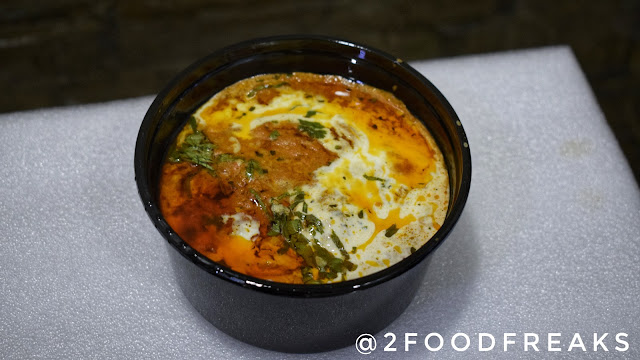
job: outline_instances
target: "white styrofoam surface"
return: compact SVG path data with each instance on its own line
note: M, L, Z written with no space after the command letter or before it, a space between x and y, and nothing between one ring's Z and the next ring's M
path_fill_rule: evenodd
M397 321L377 335L378 349L366 357L351 347L303 358L467 358L510 359L539 358L640 358L640 191L570 49L563 46L531 50L412 63L444 93L460 117L468 135L473 161L472 187L467 206L455 230L434 255L431 271L410 307ZM107 103L0 115L0 359L44 358L73 359L110 358L192 358L275 359L299 357L255 348L230 338L203 320L183 297L169 268L163 241L147 217L138 198L133 171L133 152L139 124L153 98L147 97ZM438 353L429 354L422 341L432 331L441 334L446 342ZM468 334L472 345L464 352L453 351L449 341L456 332ZM497 339L494 350L478 352L478 333L490 333ZM523 351L523 333L538 333L540 352ZM593 334L610 333L604 342L609 351L593 351ZM547 333L561 333L558 352L547 352ZM384 352L386 331L397 334L396 352ZM627 333L628 351L615 351L617 333ZM417 344L404 351L404 333L417 333ZM503 333L516 333L515 343L503 352ZM577 347L567 352L575 333L579 333L587 351Z

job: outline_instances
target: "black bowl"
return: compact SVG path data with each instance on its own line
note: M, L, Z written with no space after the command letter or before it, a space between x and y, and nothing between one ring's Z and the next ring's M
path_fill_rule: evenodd
M175 78L155 99L145 116L140 128L135 151L135 174L139 193L147 213L158 230L167 241L168 251L182 291L197 310L216 327L234 337L251 344L270 349L291 352L317 352L353 344L361 333L375 334L396 319L410 303L423 279L429 260L429 256L450 232L462 212L469 191L471 175L471 161L467 139L458 117L442 94L423 76L403 61L378 50L338 39L315 36L285 36L253 40L221 49L193 64ZM184 126L190 115L214 94L235 82L257 74L294 72L294 71L338 75L394 93L418 119L424 122L443 152L450 176L450 200L448 214L443 224L432 239L410 256L386 269L358 279L324 285L300 285L277 283L248 276L211 261L184 242L165 221L157 205L158 185L161 165L168 147L178 130Z

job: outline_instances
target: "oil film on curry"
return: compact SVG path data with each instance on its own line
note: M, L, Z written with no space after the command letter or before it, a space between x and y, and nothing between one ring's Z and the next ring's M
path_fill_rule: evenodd
M404 105L390 93L336 76L301 73L259 75L237 82L218 93L196 111L178 135L163 164L159 197L161 210L169 225L192 247L212 260L244 274L283 283L325 283L353 279L379 271L402 260L428 241L444 221L449 202L449 181L443 157L432 137L418 119L414 118Z

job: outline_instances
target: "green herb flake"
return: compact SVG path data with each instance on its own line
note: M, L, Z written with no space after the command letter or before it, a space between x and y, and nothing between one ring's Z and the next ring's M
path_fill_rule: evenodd
M290 194L288 192L284 192L284 193L280 195L276 198L275 199L275 200L279 201L285 198L286 197L290 197Z
M304 284L319 284L320 282L314 279L311 267L304 267L301 269L302 273L302 280Z
M258 205L265 214L269 217L270 217L270 215L268 209L259 193L255 190L253 189L249 189L251 193L256 201Z
M344 265L348 271L353 271L357 269L357 265L347 260L345 262L344 260Z
M299 124L298 129L313 138L320 139L324 138L326 134L326 128L322 125L320 123L299 119Z
M345 249L344 246L339 238L332 229L331 237L332 240L343 256L348 259L348 254Z
M358 213L358 218L363 219L364 215L363 209L362 211L361 209Z
M415 247L411 247L410 249L410 253L412 254L416 252L416 248Z
M247 162L245 169L245 173L247 177L251 180L255 178L256 175L261 175L267 173L267 170L263 169L259 163L256 160L252 159Z
M249 98L254 97L258 91L262 90L266 88L265 85L258 85L248 92L246 96Z
M380 181L384 182L384 179L373 176L370 176L366 174L363 175L363 176L366 180L371 181Z
M205 135L201 132L197 131L185 137L183 142L180 147L176 147L170 154L168 160L172 162L181 162L186 161L203 167L215 173L213 166L214 162L213 150L216 148L215 144L211 143Z
M296 251L305 261L308 265L313 267L317 267L315 256L312 246L308 242L308 241L304 236L300 234L295 234L297 235L291 237L293 246Z
M385 236L388 237L390 237L394 235L398 230L398 227L397 229L396 224L393 224L392 226L388 228L385 232Z
M308 227L312 233L318 232L323 235L324 231L323 225L320 219L319 219L314 215L310 214L306 214L305 219L305 223L306 227Z
M188 121L189 124L191 128L194 133L198 132L197 125L197 121L195 117L193 116L191 116Z
M319 112L315 110L308 110L306 114L305 113L304 117L307 118L311 117L317 114Z
M349 255L344 246L336 234L332 232L331 239L343 255L344 259L335 256L328 250L320 245L315 237L316 233L324 233L322 222L315 215L307 213L308 207L304 199L305 193L298 189L292 194L286 192L269 200L272 204L276 203L284 206L276 207L272 205L271 210L274 214L270 218L270 225L267 232L267 236L282 236L285 241L283 246L278 250L278 254L284 254L290 247L303 259L306 265L301 270L304 283L309 284L323 283L341 276L345 279L347 271L355 270L357 266L349 261ZM311 234L312 238L308 239L301 233L304 229ZM253 194L258 204L260 204L259 196L257 192ZM294 209L301 203L303 212ZM315 269L317 269L317 277L314 277Z
M290 84L286 82L279 82L281 83L273 84L262 84L255 87L251 90L248 92L246 96L250 98L256 95L259 91L270 88L278 88Z
M300 203L304 203L304 199L305 195L304 192L301 191L297 193L293 201L290 206L290 209L293 211Z
M281 134L277 131L279 130L273 130L270 134L269 136L270 140L276 140L280 135Z
M216 159L219 162L230 162L236 160L241 160L241 159L231 154L225 153L217 156Z

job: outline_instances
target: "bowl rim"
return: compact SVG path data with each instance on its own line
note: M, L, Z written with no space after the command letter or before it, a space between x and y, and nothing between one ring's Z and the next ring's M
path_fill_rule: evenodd
M459 118L443 94L423 75L404 61L381 50L340 38L321 35L279 35L251 39L223 47L199 59L177 74L156 96L146 113L140 126L136 142L134 158L135 179L140 197L147 213L156 228L175 250L198 267L214 276L237 285L260 292L293 297L323 297L341 295L366 289L389 281L407 272L421 262L441 244L456 224L465 206L470 189L471 175L471 159L469 143ZM454 128L457 133L457 139L451 138L452 144L458 141L462 154L462 172L460 180L460 190L455 202L449 204L448 213L442 225L428 241L413 253L400 261L380 271L361 277L334 283L322 284L292 284L275 282L254 277L233 270L217 263L198 252L178 236L166 222L147 183L148 173L145 163L145 146L149 137L153 138L155 134L152 128L153 120L164 104L164 100L175 86L204 64L217 59L224 59L241 50L253 47L272 47L295 41L305 41L354 49L370 54L389 62L394 67L399 67L426 87L438 101L448 116L455 124ZM225 63L232 63L242 60L238 57ZM189 88L202 79L201 75Z

